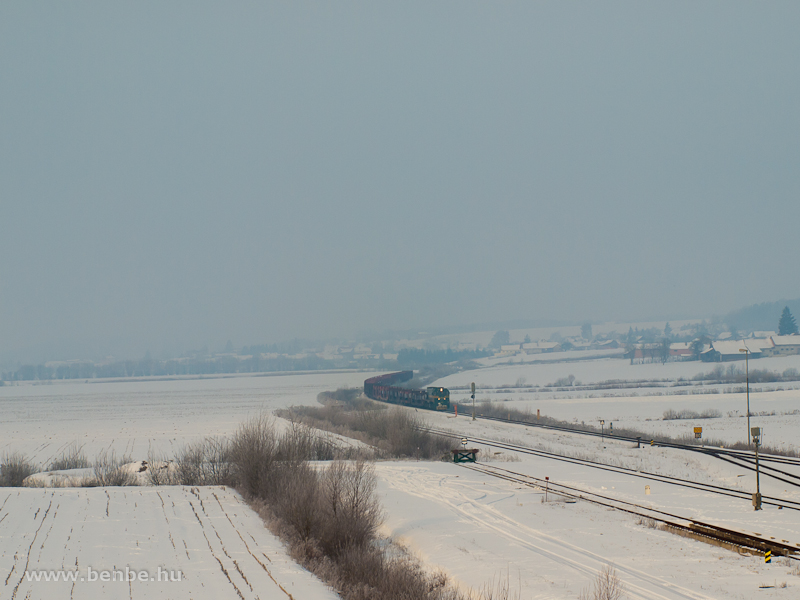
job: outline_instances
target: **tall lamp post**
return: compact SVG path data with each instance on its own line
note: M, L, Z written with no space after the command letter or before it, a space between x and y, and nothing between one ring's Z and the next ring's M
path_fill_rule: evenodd
M746 387L747 409L747 420L748 442L750 442L751 427L750 426L750 414L749 391L749 349L745 347L738 350L745 353L746 363Z

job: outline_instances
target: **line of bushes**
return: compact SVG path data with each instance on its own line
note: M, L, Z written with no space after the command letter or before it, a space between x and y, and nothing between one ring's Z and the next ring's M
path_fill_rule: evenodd
M791 368L785 369L782 373L765 369L750 369L749 373L744 369L737 365L731 364L726 368L721 365L717 365L713 370L705 373L699 373L692 378L692 381L710 381L718 383L745 383L748 378L751 383L763 383L796 381L800 380L800 371L795 368Z
M24 454L14 452L3 456L0 460L0 487L20 487L25 485L25 481L29 476L42 471L40 466L27 458ZM91 466L81 447L75 442L64 450L60 456L48 464L45 471L55 471L86 468Z
M229 440L211 439L187 448L176 461L175 477L183 482L192 481L199 484L222 483L233 485L262 517L271 530L285 542L293 559L318 576L347 600L467 600L447 584L444 574L427 574L415 560L403 552L389 551L378 541L377 530L384 516L375 492L376 480L373 464L362 457L344 461L326 435L295 422L280 434L270 419L262 416L248 421ZM328 461L326 466L311 461Z
M452 440L422 431L422 420L416 412L399 407L373 401L363 396L357 388L322 393L317 398L324 406L316 407L294 407L276 413L290 420L299 421L309 426L359 440L375 448L377 458L397 458L438 459L447 457L456 445Z
M686 409L680 411L676 411L673 409L669 409L663 412L663 420L684 420L705 419L718 418L722 417L722 413L718 410L714 409L707 409L700 413Z

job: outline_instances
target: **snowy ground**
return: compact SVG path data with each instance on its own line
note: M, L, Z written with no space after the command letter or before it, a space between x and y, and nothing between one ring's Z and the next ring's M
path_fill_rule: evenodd
M698 373L710 371L715 365L695 362L681 362L662 364L630 365L629 361L614 359L571 363L501 366L457 373L439 380L435 384L453 388L467 386L474 381L479 388L477 395L477 401L492 401L513 408L526 409L564 420L598 424L600 419L619 427L628 427L651 433L663 433L675 436L691 434L694 426L703 426L704 438L720 440L726 443L746 441L746 396L743 385L718 385L690 391L692 395L671 395L678 391L686 392L685 388L645 388L564 392L534 392L525 390L527 386L544 386L571 374L584 384L613 380L646 380L688 378ZM751 412L759 416L751 417L751 425L763 427L765 444L800 450L800 382L771 384L755 384L751 386L750 401ZM751 361L751 367L782 372L790 367L800 369L800 356L786 356ZM663 412L669 409L702 412L708 409L718 410L723 418L691 420L662 421ZM469 393L466 389L451 390L451 400L459 404L462 411L468 409ZM524 383L523 387L502 388ZM736 363L736 367L744 368L743 364Z
M338 597L312 575L289 560L281 543L265 529L259 517L245 505L237 493L225 488L138 487L122 488L52 489L0 488L0 570L5 584L0 589L0 600L21 599L125 598L129 600L186 598L288 600L332 600ZM74 573L77 581L43 581L46 575L40 572L41 581L35 581L37 571ZM102 571L108 572L109 581L102 581ZM128 581L130 572L135 572L135 581Z
M512 587L522 590L522 598L577 598L582 588L590 585L597 571L609 562L618 570L631 598L748 598L796 598L800 591L800 569L792 573L797 563L764 565L762 557L746 556L639 524L636 517L587 503L542 502L543 492L444 463L393 462L379 465L380 491L388 515L384 531L420 554L431 567L438 566L463 585L478 588L490 580L509 577ZM749 502L556 461L522 455L518 462L492 462L488 464L562 483L707 522L800 543L800 512L770 507L756 514ZM494 423L471 422L468 418L450 419L441 414L431 419L433 425L450 427L461 435L511 439L530 446L546 449L749 491L755 485L749 473L717 460L649 446L637 450L629 444L606 443L604 449L599 440ZM800 500L800 491L786 490L780 482L764 481L763 493ZM761 585L785 583L787 588L759 589ZM651 485L651 495L645 495L645 485ZM483 448L484 457L492 450ZM508 453L493 458L508 458Z
M467 386L474 380L479 386L499 387L503 385L513 385L521 378L526 385L544 386L571 374L585 384L610 380L647 380L689 378L699 373L707 373L720 365L726 369L732 365L744 371L745 367L744 361L729 363L707 363L696 361L687 361L662 363L630 364L629 360L614 358L608 359L540 364L503 365L472 371L466 371L451 375L435 382L446 387ZM800 355L764 358L749 361L750 369L762 369L781 372L789 368L800 369Z
M189 442L206 436L231 434L245 419L261 412L294 405L315 404L318 392L346 386L359 386L373 373L326 373L318 374L188 380L99 383L70 382L47 385L25 385L0 387L0 455L9 452L23 452L34 461L44 464L57 457L73 442L79 442L90 461L102 450L113 450L119 455L127 455L136 460L147 459L150 452L172 457Z
M745 556L638 524L634 517L586 503L540 502L542 493L446 463L392 462L378 465L379 489L387 516L384 531L419 554L433 568L442 568L463 586L477 587L506 575L524 598L575 598L607 561L615 564L632 598L797 598L800 576L781 562L766 567L759 557ZM237 597L216 557L245 597L281 598L281 592L249 552L258 546L274 563L263 562L283 587L313 580L303 570L282 580L271 566L286 559L279 545L233 492L207 488L112 488L105 489L0 489L0 572L7 581L0 598L54 597L71 592L63 584L21 582L19 573L28 559L30 568L117 568L183 570L186 584L76 582L74 597ZM319 391L361 385L370 372L179 381L35 385L0 387L0 453L21 451L43 464L77 440L91 460L99 450L111 448L141 461L153 448L169 456L190 440L233 432L247 416L293 404L313 404ZM800 543L800 512L770 508L755 514L749 502L539 458L523 457L517 461L488 463L706 521ZM678 434L698 423L715 437L743 438L744 419L726 414L744 407L744 394L726 393L691 396L653 396L650 389L625 390L633 396L585 397L492 389L480 394L562 418L671 429ZM720 461L659 448L643 448L585 437L489 422L472 422L462 414L458 419L435 413L423 413L431 424L468 436L506 439L541 449L752 491L752 475ZM515 385L520 377L540 386L572 373L584 381L689 376L711 367L699 363L633 366L619 359L584 363L495 367L458 374L442 380L444 385ZM753 424L766 428L766 442L798 445L800 416L753 417ZM753 392L752 410L789 412L800 407L800 390ZM699 422L658 420L665 409L717 407L726 417ZM764 494L800 500L800 493L773 481L763 480ZM758 368L800 368L800 357L762 360ZM320 586L292 596L312 600L334 597ZM484 447L483 455L498 461L509 458ZM787 588L760 589L760 585L787 583ZM464 392L455 390L452 397L464 400Z

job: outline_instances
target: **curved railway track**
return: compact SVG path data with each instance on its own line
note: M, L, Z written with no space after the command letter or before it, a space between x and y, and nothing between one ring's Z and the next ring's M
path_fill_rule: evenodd
M671 448L700 453L709 455L742 468L755 472L755 456L753 452L747 451L727 449L719 447L699 446L654 440L648 440L638 437L603 434L599 432L576 429L562 426L533 423L526 421L481 415L476 416L481 419L565 432L575 434L592 436L612 440L649 444L655 447ZM780 464L800 467L800 459L791 457L759 453L759 469L763 475L793 486L800 487L800 475L775 467L770 464Z
M712 540L719 543L760 553L770 550L774 556L784 556L793 560L800 561L796 555L800 550L800 544L793 544L787 540L778 541L773 538L766 538L758 534L733 530L641 505L617 499L594 492L512 471L504 468L483 464L462 464L461 467L543 491L547 488L551 492L565 497L589 502L655 521L691 536Z
M486 446L522 453L558 461L581 465L601 470L634 476L639 478L740 499L750 502L753 498L750 493L717 485L698 482L625 467L614 466L586 459L582 459L485 438L476 437L469 435L468 440ZM800 501L792 500L769 496L762 496L762 504L783 508L800 511ZM460 439L464 436L446 430L427 427L424 430L434 434L455 439Z

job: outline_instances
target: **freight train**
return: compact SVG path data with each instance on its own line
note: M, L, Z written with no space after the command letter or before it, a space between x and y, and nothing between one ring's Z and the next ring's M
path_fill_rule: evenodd
M425 390L404 388L394 385L413 379L413 371L402 371L378 376L367 379L364 383L364 394L370 399L412 407L443 411L450 409L449 389L441 387L429 387Z

